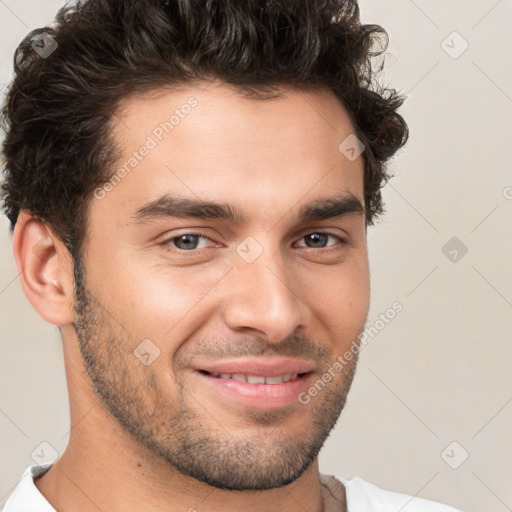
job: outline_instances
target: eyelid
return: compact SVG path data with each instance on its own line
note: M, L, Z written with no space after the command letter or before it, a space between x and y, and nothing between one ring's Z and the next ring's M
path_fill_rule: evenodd
M206 239L210 241L214 244L218 245L218 243L211 239L211 237L201 232L198 232L189 230L183 232L179 234L174 235L165 239L164 241L160 242L160 245L165 246L167 249L177 253L197 253L202 249L198 249L186 250L180 249L171 245L172 241L186 235L190 235L195 236L202 239Z
M201 238L210 240L214 244L218 244L202 231L194 231L189 229L180 233L167 238L160 244L166 248L166 249L179 254L192 253L190 254L198 253L201 249L184 250L170 245L172 241L181 237L181 236L188 235L196 236ZM328 231L316 230L312 229L304 232L299 236L298 241L302 240L307 236L313 234L320 234L329 236L335 238L342 245L348 245L348 239L340 235ZM324 248L318 248L302 246L300 247L308 250L310 252L314 252L318 251L324 253L337 250L336 244L333 246L328 246ZM211 248L211 246L203 249Z
M300 236L299 241L303 240L307 236L311 234L320 234L329 236L334 238L338 243L322 248L309 247L305 246L300 246L300 248L311 254L317 253L320 255L325 255L333 253L338 252L345 248L349 245L349 240L337 234L332 233L327 231L322 231L318 230L308 232Z
M319 230L315 231L311 231L304 234L299 237L299 240L303 240L305 237L313 234L326 235L336 239L341 242L344 243L348 243L348 242L345 238L340 235L326 231L322 231ZM315 248L311 248L309 249L313 249Z

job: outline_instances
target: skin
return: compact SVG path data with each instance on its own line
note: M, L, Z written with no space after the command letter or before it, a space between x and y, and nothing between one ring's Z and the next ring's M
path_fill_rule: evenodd
M342 410L355 368L356 356L306 406L296 401L286 406L264 409L241 405L203 384L195 369L199 364L242 355L295 357L315 364L311 383L320 378L364 328L368 312L370 289L365 219L363 213L303 223L298 222L299 208L313 200L351 193L364 205L363 160L348 161L337 148L355 130L344 108L330 92L285 90L282 98L256 101L242 97L234 88L217 81L171 91L163 89L127 99L112 123L112 132L122 151L119 167L142 145L157 126L192 96L199 104L106 195L90 202L78 295L74 296L74 266L70 255L50 227L23 211L14 231L14 252L23 288L32 305L46 321L61 327L72 424L68 447L52 468L35 482L37 487L56 510L108 511L145 510L173 512L194 509L203 512L249 509L253 511L344 510L344 486L319 474L317 453ZM232 204L248 218L238 225L225 220L162 216L141 222L132 222L135 211L165 193L177 193L187 197ZM138 345L147 338L161 352L147 367L133 354ZM252 262L245 261L235 249L249 236L256 240L263 252ZM208 238L188 241L190 249L175 237L198 232ZM220 483L234 475L240 490L222 490ZM315 233L333 234L315 246L307 235Z

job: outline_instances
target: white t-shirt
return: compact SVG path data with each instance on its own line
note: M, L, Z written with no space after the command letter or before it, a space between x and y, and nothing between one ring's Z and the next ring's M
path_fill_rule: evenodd
M381 489L359 478L349 480L339 477L335 477L344 484L346 490L347 506L348 512L461 512L451 507L438 503ZM7 500L2 512L56 512L36 487L34 483L34 478L44 473L50 468L51 464L28 466L15 489Z

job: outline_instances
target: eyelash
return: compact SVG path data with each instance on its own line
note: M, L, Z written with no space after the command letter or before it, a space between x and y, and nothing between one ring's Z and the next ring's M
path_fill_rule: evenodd
M198 237L204 240L204 239L211 240L210 238L202 233L196 232L186 232L170 238L160 244L168 251L180 254L190 253L194 254L202 249L197 249L185 250L170 246L172 242L186 235L190 235ZM324 235L334 238L343 246L348 245L347 240L335 234L321 231L313 231L302 236L300 239L301 240L308 236L315 234ZM302 247L308 250L308 252L316 252L329 253L339 251L341 247L329 248L324 248Z

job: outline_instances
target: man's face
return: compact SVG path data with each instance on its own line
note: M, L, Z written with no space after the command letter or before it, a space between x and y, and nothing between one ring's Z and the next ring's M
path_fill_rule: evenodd
M369 306L369 276L364 213L356 209L357 198L364 207L363 160L348 160L337 148L354 130L341 104L328 93L287 91L284 98L258 101L242 98L230 86L213 84L129 99L113 124L113 133L124 151L116 169L124 168L110 186L97 190L90 206L82 275L78 272L75 326L86 368L110 420L119 422L131 435L135 446L186 474L216 487L232 489L267 489L282 486L298 478L314 460L342 410L355 368L356 357L334 373L331 367L363 330ZM203 208L198 216L170 201L170 197L228 205L238 218L219 218L220 208ZM342 215L336 206L327 213L306 206L333 206L335 200L351 198ZM297 397L316 383L318 392L305 406Z

